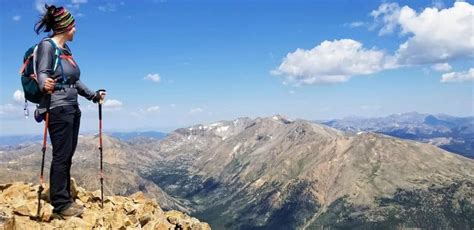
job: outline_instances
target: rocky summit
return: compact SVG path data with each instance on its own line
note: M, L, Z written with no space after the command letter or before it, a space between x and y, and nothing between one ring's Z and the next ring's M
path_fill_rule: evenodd
M162 230L175 229L187 229L206 230L211 229L209 225L178 211L163 211L155 199L149 199L141 192L135 193L127 197L121 196L106 196L104 199L104 207L101 209L100 190L91 192L77 186L74 179L71 184L71 191L76 203L83 205L85 207L84 212L80 217L70 217L62 218L52 213L53 207L49 202L48 191L48 187L42 194L40 219L36 218L38 201L37 196L39 186L31 183L18 182L6 184L0 184L0 229L8 230L13 229L158 229Z

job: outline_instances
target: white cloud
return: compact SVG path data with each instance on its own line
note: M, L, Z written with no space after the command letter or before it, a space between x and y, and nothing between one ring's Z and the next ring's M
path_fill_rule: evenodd
M446 72L451 70L452 68L452 66L448 63L438 63L434 65L433 64L431 68L437 71L442 72Z
M120 101L115 99L109 99L105 101L103 105L105 107L103 108L118 110L116 109L121 109L123 105L124 104Z
M12 17L12 20L16 21L20 21L21 20L21 16L20 15L16 15Z
M444 74L443 73L441 81L442 83L461 82L470 81L474 81L474 68L470 68L468 71L460 72L452 72Z
M135 111L130 112L130 115L134 117L142 119L149 118L153 118L153 117L156 113L160 111L160 106L152 106L145 108L141 108Z
M158 73L152 74L151 73L149 74L145 77L144 78L145 80L149 80L153 82L159 83L161 81L161 77Z
M378 25L382 24L382 27L379 32L379 35L383 35L392 33L396 29L400 12L400 8L398 4L396 3L385 3L380 5L378 9L371 12L371 13L372 18L373 16L376 23L375 27L378 23Z
M385 69L396 67L394 62L393 57L387 55L382 51L374 49L366 49L360 42L349 39L341 39L343 40L325 41L310 50L298 49L294 52L287 54L283 61L277 69L271 71L271 75L284 75L287 81L299 84L312 84L339 83L348 81L352 76L359 75L365 75L375 73Z
M401 30L401 34L410 36L405 43L400 45L396 52L397 62L404 65L440 63L459 58L467 58L474 57L474 6L466 2L455 2L453 7L444 9L439 9L435 7L426 8L420 13L407 6L401 8L395 3L385 3L380 6L379 9L371 13L377 23L382 21L383 25L379 33L380 35L391 33L399 26Z
M16 90L13 95L13 101L16 103L24 103L25 101L24 92L21 90Z
M149 107L145 110L148 112L156 112L160 110L160 107L158 106L153 106Z
M190 114L195 114L200 113L204 111L203 109L198 107L199 108L194 108L190 109L190 113L189 111Z

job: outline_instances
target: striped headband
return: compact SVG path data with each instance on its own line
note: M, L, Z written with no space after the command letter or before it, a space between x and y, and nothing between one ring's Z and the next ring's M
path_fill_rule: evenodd
M60 7L55 10L55 11L53 15L54 19L54 23L52 28L55 33L59 34L67 31L71 29L75 26L75 20L71 13L64 8Z

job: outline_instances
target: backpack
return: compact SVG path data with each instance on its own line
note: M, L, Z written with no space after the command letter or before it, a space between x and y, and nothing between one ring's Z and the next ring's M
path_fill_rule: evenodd
M29 48L25 53L23 59L23 65L20 71L21 78L21 82L23 87L25 99L25 109L27 105L27 101L37 104L39 104L43 94L40 89L37 78L36 69L36 58L35 56L37 51L38 43ZM58 66L59 61L61 53L60 49L56 46L55 42L48 38L43 40L49 41L55 50L54 63L53 73Z

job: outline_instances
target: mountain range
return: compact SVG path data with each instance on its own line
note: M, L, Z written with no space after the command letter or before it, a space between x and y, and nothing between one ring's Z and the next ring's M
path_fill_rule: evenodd
M453 154L429 144L405 140L375 133L346 133L327 126L301 120L292 121L281 116L264 118L243 118L180 129L170 134L152 150L159 158L148 177L168 193L179 199L188 201L195 210L194 215L208 222L216 229L312 229L330 226L338 228L360 228L379 227L383 228L406 227L469 229L474 226L469 214L474 213L474 164L473 160Z
M355 133L362 132L373 132L385 134L390 136L419 141L432 144L451 152L457 153L466 157L474 158L474 117L456 117L442 114L434 115L411 112L407 113L394 114L386 117L371 118L355 117L325 121L315 121L318 123L324 124L343 131Z
M160 139L165 138L167 134L162 132L154 131L142 131L140 132L137 131L133 132L105 132L108 136L114 137L122 141L132 142L144 141L148 141L156 139ZM10 136L6 136L0 136L0 149L6 149L14 147L17 145L32 142L39 142L43 140L43 135L14 135ZM83 135L93 135L93 133L86 133Z
M345 132L325 125L303 120L291 120L278 115L272 117L256 118L241 118L178 129L161 139L132 143L106 136L104 143L104 157L106 172L106 193L129 195L139 190L157 198L164 208L181 209L210 224L213 229L362 229L373 228L394 229L403 228L454 229L472 229L474 225L472 218L474 214L474 160L444 150L432 144L403 139L373 132ZM17 175L15 180L34 180L38 173L41 153L39 143L0 152L0 181L10 180L13 173ZM73 162L72 175L87 189L94 190L98 188L98 153L96 136L82 136Z

